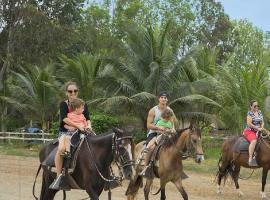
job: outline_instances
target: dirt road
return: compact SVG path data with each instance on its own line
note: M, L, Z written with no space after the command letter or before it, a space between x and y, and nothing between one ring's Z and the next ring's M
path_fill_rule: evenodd
M27 200L34 199L32 196L32 187L34 178L38 165L38 158L26 157L8 156L0 154L0 200ZM234 186L231 181L227 182L226 186L222 188L222 195L216 195L216 186L213 182L215 178L214 176L215 172L211 175L195 173L188 171L189 179L184 180L183 184L189 196L189 200L230 200L239 199L234 188ZM259 192L261 187L259 177L247 180L240 180L240 186L244 196L240 199L251 200L260 199ZM166 195L168 200L178 200L182 198L176 189L173 184L168 184L166 188ZM126 199L124 194L128 183L124 183L123 187L117 188L112 191L112 200L122 200ZM87 197L87 194L83 191L73 190L67 193L67 200L78 200ZM37 183L36 193L39 194L41 183L41 176L39 176ZM158 188L158 183L156 180L152 189L153 194ZM143 192L141 189L137 198L139 200L143 199ZM55 199L59 200L62 199L62 193L59 191ZM103 192L100 199L105 200L107 199L107 193ZM150 199L156 200L159 199L159 195L156 196L150 195ZM266 192L268 192L269 184L266 185ZM254 172L258 176L260 169Z

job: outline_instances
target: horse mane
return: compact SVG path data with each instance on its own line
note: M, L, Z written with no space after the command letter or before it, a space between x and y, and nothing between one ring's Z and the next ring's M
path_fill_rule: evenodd
M179 128L176 132L176 134L175 134L169 138L170 137L166 137L166 138L162 146L164 147L162 148L168 148L176 144L176 143L178 139L182 134L183 132L191 128L189 128L188 126L188 128L180 129Z
M102 140L106 138L111 137L112 132L113 133L116 133L122 135L122 133L123 133L121 129L115 128L111 128L113 129L110 129L103 133L96 135L87 135L87 139L90 139L90 141L95 142Z

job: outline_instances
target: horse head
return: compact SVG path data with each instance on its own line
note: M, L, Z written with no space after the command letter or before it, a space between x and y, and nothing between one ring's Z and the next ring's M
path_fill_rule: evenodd
M124 131L120 129L115 128L113 129L114 135L113 140L115 159L116 163L120 169L125 179L131 180L133 177L135 171L134 170L134 161L133 156L134 148L132 138L132 136L128 136L124 134Z
M187 144L187 149L189 154L193 154L195 159L196 164L197 163L201 163L204 159L204 156L202 144L201 131L196 125L192 124L189 128L188 140L186 144Z

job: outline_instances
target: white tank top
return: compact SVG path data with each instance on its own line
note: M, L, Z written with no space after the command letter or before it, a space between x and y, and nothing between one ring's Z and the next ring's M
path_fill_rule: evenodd
M151 123L154 125L161 119L161 115L162 113L159 108L158 105L153 108L155 113L154 121ZM148 138L149 134L156 132L156 130L154 130L150 129L147 135ZM166 108L171 109L169 107Z

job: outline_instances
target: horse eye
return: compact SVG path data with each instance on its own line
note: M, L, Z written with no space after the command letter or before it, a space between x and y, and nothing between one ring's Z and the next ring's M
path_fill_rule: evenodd
M194 139L192 140L194 144L195 143L198 141Z

